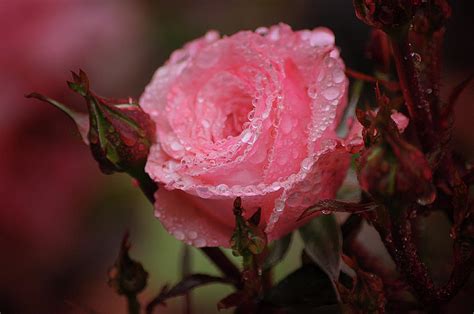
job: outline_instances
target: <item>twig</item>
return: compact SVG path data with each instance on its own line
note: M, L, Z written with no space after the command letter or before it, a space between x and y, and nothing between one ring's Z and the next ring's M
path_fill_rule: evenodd
M433 119L430 102L426 99L424 91L419 80L420 75L417 71L415 63L420 56L411 50L408 41L407 34L396 40L391 38L392 49L401 89L405 100L410 117L413 122L425 152L430 151L433 147L436 140L433 125Z
M182 277L185 278L191 274L191 251L187 244L183 244L182 247L183 250L182 255L182 262L181 267ZM192 312L192 298L191 293L190 291L185 294L185 303L183 307L183 313L186 314L191 314Z
M241 288L241 277L239 269L231 262L219 248L215 247L204 247L200 249L214 264L225 276L233 281L236 288Z
M390 81L382 79L377 78L352 69L346 68L345 73L350 77L360 80L373 83L377 83L377 82L385 87L389 90L392 91L396 91L400 90L400 86L398 82Z
M128 313L131 314L140 314L140 304L137 298L137 295L135 294L127 294L126 297L127 297L127 301Z

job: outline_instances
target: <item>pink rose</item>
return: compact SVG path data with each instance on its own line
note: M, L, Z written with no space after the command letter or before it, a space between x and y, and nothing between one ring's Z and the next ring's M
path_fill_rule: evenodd
M258 207L262 207L262 222L270 240L278 238L305 223L297 220L304 209L322 199L334 198L349 165L350 156L335 131L347 101L348 81L344 73L344 64L335 45L333 32L325 28L294 32L288 25L280 24L269 29L261 27L254 32L243 31L228 37L219 38L218 34L212 31L173 53L169 61L157 71L141 98L140 103L156 124L156 144L152 147L145 170L161 186L156 195L156 214L167 230L177 238L195 246L228 246L234 223L232 204L235 197L241 196L247 217L253 214Z

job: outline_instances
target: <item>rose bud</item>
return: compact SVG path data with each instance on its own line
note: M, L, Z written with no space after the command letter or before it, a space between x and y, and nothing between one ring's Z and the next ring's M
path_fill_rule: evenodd
M238 197L234 202L234 207L233 211L235 216L236 226L231 239L231 247L235 256L244 256L261 254L265 248L267 244L266 236L262 229L258 227L261 217L261 211L260 207L247 221L242 216L244 210L241 206L241 198Z
M147 286L148 274L143 267L142 264L130 258L129 251L131 246L128 240L128 232L123 238L119 254L113 266L108 270L108 283L119 295L133 295L139 293Z
M209 246L229 246L235 223L232 204L236 197L241 197L246 210L243 214L245 219L261 207L261 220L259 225L271 241L284 235L308 221L297 219L306 208L323 199L334 198L344 178L350 162L345 140L338 137L336 130L347 104L347 92L348 80L332 32L325 28L310 30L294 31L287 25L282 24L268 28L259 28L255 32L245 31L223 38L213 31L201 38L191 42L172 54L170 59L156 73L140 99L141 106L156 124L156 142L152 145L145 170L160 187L155 194L155 213L168 231L178 239L198 247Z
M73 82L68 82L69 87L85 98L88 107L89 115L75 112L58 102L42 95L34 93L27 96L51 103L69 115L74 121L85 143L89 144L93 155L103 172L107 174L115 172L126 172L135 177L139 177L143 170L154 135L155 127L148 115L143 111L137 103L130 99L122 101L102 98L98 96L89 89L89 82L85 73L81 71L77 74L73 73Z
M390 202L397 199L407 202L411 202L415 201L422 205L432 204L436 196L434 187L432 183L432 173L427 160L421 152L417 148L398 137L390 135L383 138L381 142L367 149L361 156L359 160L359 181L362 189L383 202Z
M356 15L361 21L372 27L382 29L388 32L392 30L404 27L412 19L414 12L422 1L420 0L353 0L353 4L355 9Z

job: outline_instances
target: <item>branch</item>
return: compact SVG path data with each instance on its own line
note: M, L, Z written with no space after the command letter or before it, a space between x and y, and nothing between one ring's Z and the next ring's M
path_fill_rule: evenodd
M200 249L214 264L226 277L233 281L234 286L239 289L241 286L241 277L239 269L235 266L219 248L215 247L204 247Z
M413 122L421 143L425 152L430 151L435 144L436 139L433 124L432 106L425 95L424 90L420 82L420 75L418 72L416 63L420 61L416 59L421 58L416 52L412 51L406 35L398 40L391 39L392 50L395 61L396 67L401 88L412 123Z

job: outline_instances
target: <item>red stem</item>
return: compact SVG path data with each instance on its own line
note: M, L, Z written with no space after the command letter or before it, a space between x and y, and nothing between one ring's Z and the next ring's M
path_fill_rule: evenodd
M227 278L233 280L235 286L239 289L241 288L241 277L239 269L231 262L219 248L215 247L204 247L200 249L215 265Z
M455 256L454 264L449 281L442 287L437 287L434 283L429 273L427 268L420 257L413 238L412 227L412 222L409 217L408 212L405 208L397 217L392 217L391 231L387 231L381 224L373 223L380 235L389 253L392 257L396 264L398 269L403 273L406 282L413 288L414 292L419 298L422 303L430 307L434 307L447 302L454 296L455 296L468 279L471 272L474 271L474 249L468 257L461 258L461 242L457 241L454 248Z
M417 131L421 143L425 152L431 151L436 141L433 125L432 107L425 95L425 92L419 79L420 75L418 72L416 62L420 62L416 59L422 58L411 49L407 38L403 38L399 40L391 39L391 45L400 84L410 117Z

